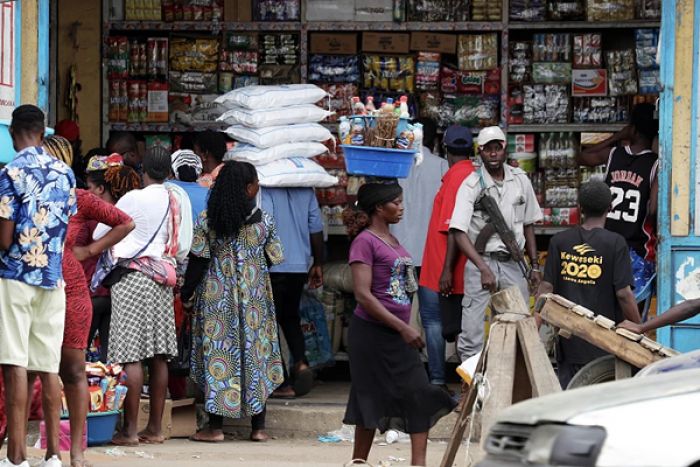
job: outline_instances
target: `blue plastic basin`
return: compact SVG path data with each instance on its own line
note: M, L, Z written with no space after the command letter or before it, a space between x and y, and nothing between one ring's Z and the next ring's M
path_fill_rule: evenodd
M363 146L341 145L343 149L347 173L353 175L370 176L392 178L407 178L410 173L415 154L415 150L405 150Z

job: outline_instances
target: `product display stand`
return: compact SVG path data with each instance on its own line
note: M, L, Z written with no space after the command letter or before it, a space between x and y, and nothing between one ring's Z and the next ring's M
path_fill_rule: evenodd
M517 287L512 287L494 294L491 299L492 319L488 340L482 354L466 399L462 405L460 413L441 463L441 467L452 466L455 458L468 427L474 428L476 420L471 420L477 416L481 417L481 436L475 436L471 428L467 436L484 440L500 412L514 403L531 398L561 391L560 385L538 334L535 319L531 316L527 305Z

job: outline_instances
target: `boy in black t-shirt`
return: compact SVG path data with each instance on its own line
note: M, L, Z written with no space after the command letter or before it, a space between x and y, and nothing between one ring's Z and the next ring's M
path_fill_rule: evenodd
M610 209L612 197L609 187L604 182L590 182L580 186L579 203L584 220L582 224L554 236L551 240L543 280L537 294L554 293L619 323L625 319L638 323L640 319L632 288L633 280L627 243L621 235L605 230L606 217ZM562 387L566 388L571 379L581 367L606 353L602 350L573 335L570 339L559 339L557 349L558 376Z

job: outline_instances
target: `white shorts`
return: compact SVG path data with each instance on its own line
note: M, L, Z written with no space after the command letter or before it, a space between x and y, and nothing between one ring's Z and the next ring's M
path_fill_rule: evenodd
M0 278L0 344L0 365L18 366L33 372L58 373L60 362L64 328L66 302L64 288L48 289L28 285L19 281Z

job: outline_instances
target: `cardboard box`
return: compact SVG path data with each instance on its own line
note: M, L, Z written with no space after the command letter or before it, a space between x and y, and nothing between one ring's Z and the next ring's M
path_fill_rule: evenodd
M173 400L167 399L165 403L162 420L162 428L164 437L168 440L171 436L172 426L172 406ZM150 411L150 399L140 399L139 411L137 421L137 430L140 432L145 429L148 423Z
M310 53L315 54L352 55L357 54L357 34L353 33L312 33L310 36Z
M306 11L306 21L354 21L355 17L355 2L352 0L345 0L341 1L333 0L307 0Z
M388 33L364 32L362 36L362 48L363 52L402 54L410 53L410 37L408 33Z
M253 19L253 14L252 0L224 0L224 21L233 22L251 22Z
M196 410L195 399L193 398L177 400L172 401L171 432L171 438L187 438L196 433L197 427Z
M592 70L572 70L572 96L586 96L590 97L601 96L607 96L608 92L607 70L603 69L596 69Z
M355 0L355 21L362 21L389 22L393 21L393 16L394 0Z
M413 32L411 35L410 49L414 51L435 52L450 54L455 54L457 46L457 35L435 33L421 32Z

